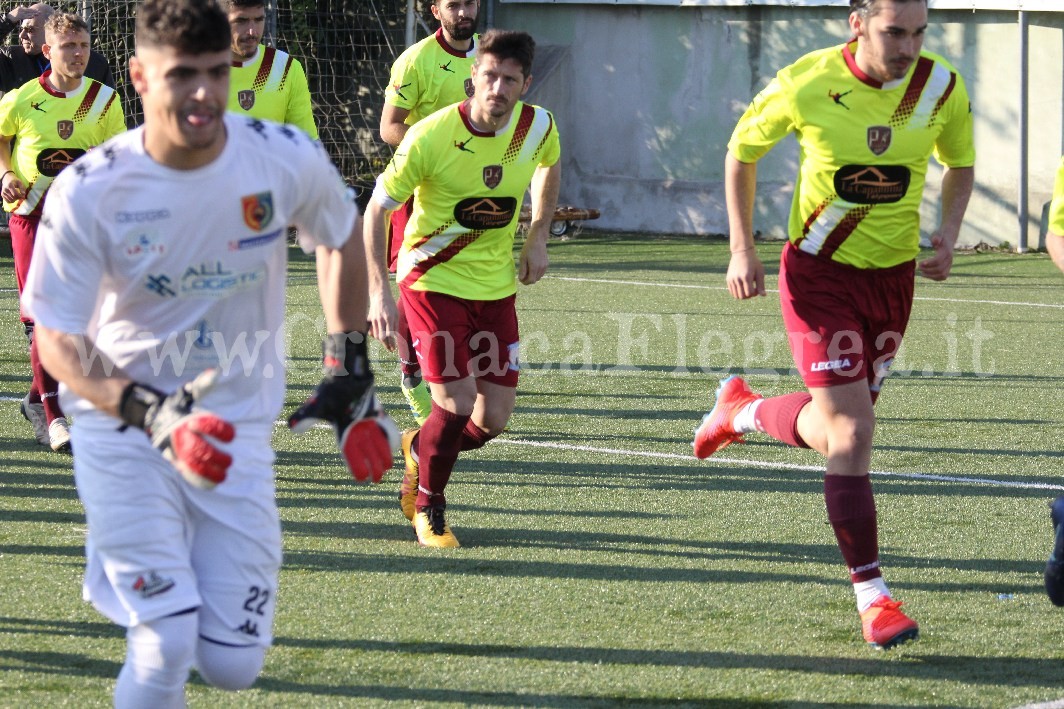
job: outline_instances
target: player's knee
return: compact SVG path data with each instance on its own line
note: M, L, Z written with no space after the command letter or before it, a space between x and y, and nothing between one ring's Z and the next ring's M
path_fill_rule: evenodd
M183 703L184 686L194 659L197 634L197 616L194 612L167 617L130 627L127 633L127 649L125 662L115 687L114 702L117 708L153 706L175 706Z
M196 666L199 673L207 683L220 689L231 691L236 691L249 688L255 682L264 664L266 648L259 646L241 646L237 647L220 644L201 637L196 647Z
M875 426L874 417L864 417L836 416L831 419L829 425L829 446L833 452L863 451L871 450Z

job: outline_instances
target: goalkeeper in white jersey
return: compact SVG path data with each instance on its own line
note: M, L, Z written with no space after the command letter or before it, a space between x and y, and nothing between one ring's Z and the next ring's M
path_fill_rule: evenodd
M40 356L59 382L61 402L74 417L75 479L88 521L84 594L108 619L127 627L127 654L114 691L116 707L184 707L184 686L193 665L209 684L232 691L250 686L258 675L271 639L281 555L281 534L274 492L272 430L284 400L284 313L288 223L299 226L303 249L317 251L326 326L324 380L288 423L299 432L317 419L333 422L339 435L342 456L356 479L379 481L391 463L398 432L377 406L363 332L367 322L366 257L360 238L361 220L352 195L320 146L299 129L225 113L229 87L230 37L226 14L211 0L146 0L137 8L136 49L129 72L144 107L145 123L90 152L55 180L43 215L26 288L26 306L36 321Z

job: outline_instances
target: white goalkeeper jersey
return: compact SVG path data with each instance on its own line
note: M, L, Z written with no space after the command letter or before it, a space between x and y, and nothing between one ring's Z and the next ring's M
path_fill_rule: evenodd
M272 424L282 408L285 389L285 298L287 259L287 224L297 225L303 249L309 252L317 245L340 247L351 233L358 213L354 198L323 149L300 130L264 121L226 114L227 142L219 158L203 168L185 171L164 167L145 154L142 127L122 134L85 155L54 181L42 218L23 302L36 321L53 330L88 335L101 353L136 380L169 393L207 368L219 369L218 385L201 401L203 407L236 424ZM62 386L59 393L65 411L75 416L107 417Z

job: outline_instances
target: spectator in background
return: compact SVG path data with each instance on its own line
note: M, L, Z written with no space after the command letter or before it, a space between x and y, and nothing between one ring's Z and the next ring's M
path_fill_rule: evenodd
M406 49L393 64L380 121L380 136L389 145L398 146L410 127L423 118L446 106L463 101L472 96L473 88L470 75L480 37L476 34L479 0L432 0L430 10L440 26L436 32ZM411 346L402 295L398 301L397 347L401 370L401 389L419 426L424 424L431 411L432 399ZM412 213L413 197L391 213L387 234L388 268L394 272L405 229Z
M51 183L60 172L86 151L125 130L121 104L114 89L84 75L89 60L90 34L85 20L74 13L50 14L40 30L45 36L42 53L51 68L0 99L0 194L10 215L9 224L17 285L21 296L25 284L43 207ZM33 332L33 321L24 311L21 316L30 340L30 355L33 377L30 389L21 406L22 413L33 426L37 441L57 451L68 451L70 437L66 420L58 400L56 382L41 365Z
M232 64L228 110L244 115L295 125L314 139L318 139L318 133L312 110L312 104L307 79L301 63L284 51L261 44L265 25L265 0L221 0L220 4L227 13L231 37Z
M43 74L50 66L50 60L42 51L45 40L44 25L55 10L49 5L42 2L31 5L17 6L0 18L0 38L6 38L18 27L18 44L10 45L0 49L0 91L10 91ZM84 75L112 88L116 86L108 61L102 54L90 49Z

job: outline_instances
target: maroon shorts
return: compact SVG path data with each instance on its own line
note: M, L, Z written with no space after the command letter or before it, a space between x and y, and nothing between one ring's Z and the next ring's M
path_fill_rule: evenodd
M411 336L411 347L415 352L425 380L436 383L456 381L470 376L507 387L517 387L519 362L518 356L519 336L514 295L499 300L487 301L467 300L444 294L400 287Z
M896 355L908 322L913 301L915 261L883 269L859 269L805 253L789 243L782 252L779 280L782 311L793 358L807 387L824 387L846 384L861 379L867 380L873 393L877 393Z
M387 233L388 270L393 273L396 271L398 254L402 245L406 226L412 213L413 197L391 213Z
M9 226L18 293L22 294L28 274L37 231L40 219L39 215L24 216L13 214L9 218ZM20 310L20 318L23 323L31 323L32 319Z

